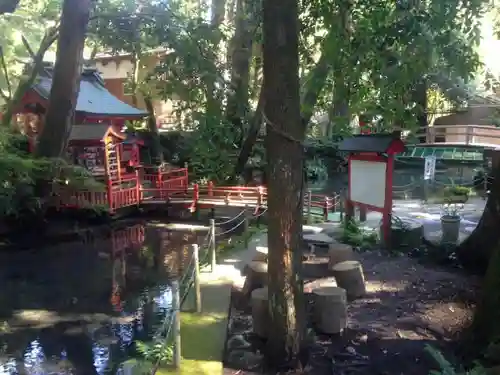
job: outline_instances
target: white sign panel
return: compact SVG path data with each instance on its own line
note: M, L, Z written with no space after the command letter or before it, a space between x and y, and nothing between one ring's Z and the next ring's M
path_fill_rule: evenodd
M386 172L387 164L383 162L351 160L350 165L350 179L349 183L350 189L350 199L355 202L369 205L380 208L384 208L385 204Z
M435 176L436 161L436 157L434 156L426 156L425 159L424 179L425 180L433 180Z

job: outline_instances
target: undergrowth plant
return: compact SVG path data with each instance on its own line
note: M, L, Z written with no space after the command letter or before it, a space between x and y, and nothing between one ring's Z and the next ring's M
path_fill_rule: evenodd
M354 246L363 247L371 247L378 243L378 236L374 231L370 231L363 229L359 223L352 219L348 219L350 220L345 220L342 224L342 232L340 238L341 242Z
M451 364L444 356L441 352L434 348L426 344L425 350L434 360L439 367L439 370L431 370L429 375L488 375L488 371L482 366L478 362L471 370L458 369Z

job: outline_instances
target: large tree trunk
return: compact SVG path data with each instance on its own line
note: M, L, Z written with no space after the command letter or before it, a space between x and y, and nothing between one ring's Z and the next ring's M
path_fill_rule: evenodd
M484 352L484 350L490 343L495 342L497 343L500 336L500 296L499 292L500 284L500 242L495 245L491 246L493 251L482 287L480 300L476 307L474 318L469 333L468 340L464 340L467 347L465 355L475 358ZM496 358L497 365L500 358Z
M44 126L42 130L36 152L37 156L46 157L63 157L73 122L77 100L83 60L83 51L92 0L65 0L63 5L59 38L53 79L49 102L49 106Z
M458 247L457 252L458 257L462 265L471 271L479 273L484 273L489 263L492 252L500 241L500 232L499 228L500 220L500 154L496 153L493 158L493 180L490 193L484 210L478 225L466 240Z
M314 67L306 78L304 91L301 97L301 102L300 107L302 108L301 117L301 121L304 128L307 128L314 113L314 109L322 91L330 69L330 65L327 53L323 50L322 54ZM264 99L261 88L261 93L256 111L250 123L249 130L242 146L235 168L233 179L237 178L243 171L257 139L262 120L262 115L261 111ZM262 87L265 85L262 82Z
M301 124L300 111L298 45L298 5L296 0L263 0L264 76L264 93L265 97L264 116L267 126L266 145L269 169L268 174L268 210L269 226L268 235L269 257L269 304L271 320L269 324L269 336L266 353L270 365L275 366L297 367L305 326L304 317L303 287L299 272L301 260L300 247L302 235L302 199L304 156L303 151L303 142L305 135L305 127Z

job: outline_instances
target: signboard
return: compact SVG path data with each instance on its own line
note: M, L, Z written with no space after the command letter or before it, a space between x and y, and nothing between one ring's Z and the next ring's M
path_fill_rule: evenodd
M436 157L434 156L426 156L425 159L424 180L434 180L435 175L436 161Z

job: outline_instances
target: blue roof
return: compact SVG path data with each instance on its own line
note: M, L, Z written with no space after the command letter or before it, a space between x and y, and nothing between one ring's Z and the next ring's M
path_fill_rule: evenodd
M143 117L148 115L148 112L138 109L123 102L108 91L104 86L101 78L96 71L89 74L86 72L81 76L80 89L77 102L76 111L94 115L125 117ZM49 98L52 83L52 79L48 77L40 76L37 81L33 86L34 90L45 99Z

